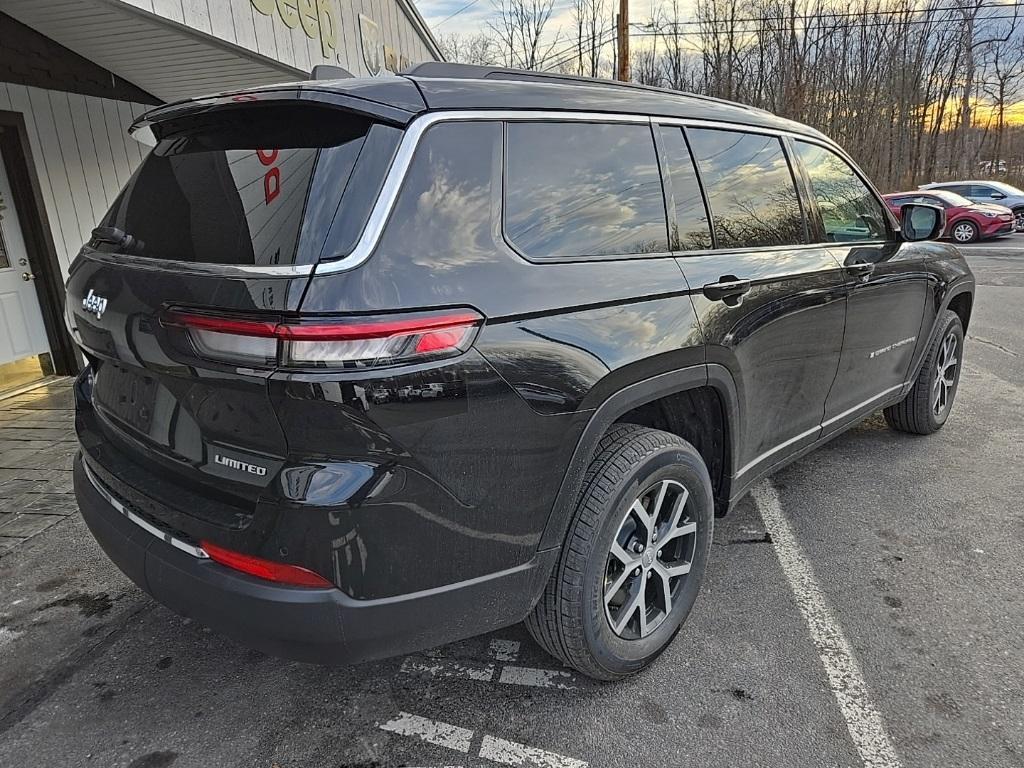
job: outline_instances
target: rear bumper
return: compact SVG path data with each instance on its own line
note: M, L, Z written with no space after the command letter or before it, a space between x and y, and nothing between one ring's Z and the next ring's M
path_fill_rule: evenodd
M74 467L75 491L84 520L109 558L141 588L170 609L247 645L275 656L312 663L345 664L398 655L435 646L512 625L526 617L548 576L558 552L544 551L524 566L441 588L376 600L355 600L337 589L316 589L281 586L242 574L206 559L193 556L153 534L116 509L90 481L79 454Z

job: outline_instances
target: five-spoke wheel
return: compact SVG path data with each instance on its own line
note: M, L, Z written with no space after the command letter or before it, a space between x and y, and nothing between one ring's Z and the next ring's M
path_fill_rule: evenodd
M939 350L933 389L932 410L936 417L940 417L952 404L951 394L956 384L959 361L959 346L958 335L951 330L945 337Z

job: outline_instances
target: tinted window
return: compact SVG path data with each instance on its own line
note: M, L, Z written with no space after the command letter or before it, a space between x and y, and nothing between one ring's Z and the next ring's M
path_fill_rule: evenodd
M942 188L969 198L973 193L971 185L950 185L942 187Z
M971 195L975 197L991 199L992 194L997 194L1005 196L1001 191L989 186L983 185L971 185Z
M717 248L731 248L791 245L805 242L803 219L792 173L778 137L710 129L687 129L691 149L700 171L711 209Z
M696 250L712 248L712 242L708 217L691 155L680 127L659 127L664 154L663 163L666 174L665 186L670 210L674 211L674 222L670 222L671 243L673 250Z
M496 122L467 122L463 123L441 123L429 129L419 144L374 259L376 266L382 269L401 269L403 258L439 270L469 263L488 261L494 258L492 211L496 192L493 186L500 177L501 124ZM438 290L444 290L439 281Z
M885 239L887 235L886 218L881 203L845 160L831 150L815 144L798 141L794 144L809 176L814 197L823 220L826 237L829 242L843 242Z
M271 108L240 110L230 116L211 117L208 125L193 125L162 138L139 167L102 222L134 236L142 244L131 248L133 255L192 262L259 265L308 263L316 260L371 125L366 120L321 108L308 107L286 110ZM119 250L119 246L96 242L102 250ZM309 222L303 225L308 203ZM306 241L300 248L300 232Z
M505 235L521 252L532 257L564 257L636 254L668 251L664 198L655 148L648 124L532 123L513 122L507 125L505 212Z

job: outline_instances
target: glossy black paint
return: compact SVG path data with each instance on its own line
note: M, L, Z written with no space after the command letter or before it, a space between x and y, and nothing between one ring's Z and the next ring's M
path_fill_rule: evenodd
M686 141L669 148L666 133L653 132L665 192L667 252L564 259L525 258L507 241L504 215L506 131L502 121L439 122L424 134L381 237L368 259L352 270L293 277L228 276L115 261L84 248L68 279L68 313L93 366L78 384L78 425L84 454L100 480L133 507L182 536L313 569L333 581L347 604L395 600L426 590L485 600L474 586L508 573L531 574L500 582L536 592L482 609L487 621L474 626L471 609L449 629L395 626L395 633L418 633L402 649L463 636L521 619L537 596L563 538L583 474L599 438L611 423L644 404L696 387L709 389L722 410L723 471L718 490L723 511L757 479L902 395L916 371L940 310L973 294L971 271L951 246L901 242L890 220L884 241L851 244L828 242L805 175L785 138L772 162L793 179L795 193L784 216L801 218L781 239L799 241L778 247L717 250L697 230L710 220L700 177L678 166ZM173 305L279 315L348 315L469 306L486 318L470 351L451 359L409 366L335 371L261 371L200 362L177 332L158 323L160 310ZM502 80L475 81L418 76L399 85L338 85L339 95L386 100L393 87L398 109L415 108L411 86L426 109L566 109L699 118L818 136L815 131L758 111L701 99L639 90ZM214 449L270 467L260 481L209 472ZM99 320L83 310L81 301L91 289L110 300ZM193 108L226 108L229 99L166 108L179 120ZM139 381L156 390L152 413L140 415ZM730 281L744 285L735 295L705 287ZM347 226L338 253L350 251L357 227ZM319 83L315 94L299 86L292 95L320 99L329 87ZM693 237L683 239L672 226L683 216ZM188 600L175 590L166 601L180 607ZM873 359L865 356L913 336ZM288 98L280 88L266 98Z

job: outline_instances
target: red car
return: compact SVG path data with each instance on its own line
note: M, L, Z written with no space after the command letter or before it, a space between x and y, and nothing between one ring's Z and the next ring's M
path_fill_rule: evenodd
M899 220L901 206L910 203L926 203L940 206L945 209L947 224L943 235L958 243L967 243L1012 233L1014 229L1014 214L1010 209L1000 205L984 203L976 203L958 194L942 190L933 190L925 192L919 191L887 194L883 196L889 208Z

